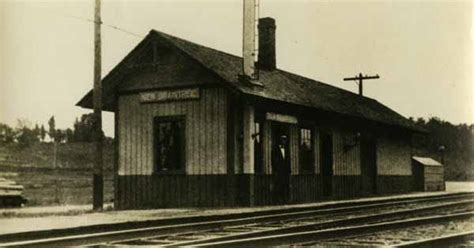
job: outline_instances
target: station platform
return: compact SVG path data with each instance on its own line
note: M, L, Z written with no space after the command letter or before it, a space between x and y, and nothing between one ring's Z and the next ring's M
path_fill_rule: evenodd
M472 182L468 188L466 184L458 185L451 185L447 184L447 191L441 192L423 192L406 194L353 199L349 200L341 200L323 201L314 203L274 206L254 207L232 208L205 208L169 209L131 210L114 211L111 205L106 205L103 212L93 212L90 205L32 207L28 207L16 209L0 209L0 236L21 233L63 229L68 229L99 225L112 225L120 223L141 222L172 218L181 218L197 216L202 216L223 215L255 212L269 210L330 205L363 202L378 201L386 199L398 199L402 200L407 198L442 195L461 192L470 192L474 191L474 185Z

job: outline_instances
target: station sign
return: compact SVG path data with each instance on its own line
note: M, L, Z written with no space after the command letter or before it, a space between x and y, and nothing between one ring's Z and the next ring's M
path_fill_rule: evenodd
M140 102L145 103L157 102L180 101L185 100L200 99L200 92L199 88L189 88L187 89L162 90L149 92L144 92L140 93Z
M280 122L293 124L297 124L298 122L297 118L294 116L282 114L270 112L267 112L266 115L266 119L268 120Z

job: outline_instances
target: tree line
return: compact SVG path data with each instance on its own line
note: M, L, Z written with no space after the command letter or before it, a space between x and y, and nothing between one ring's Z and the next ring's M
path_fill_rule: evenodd
M0 123L0 143L7 144L16 143L22 146L29 146L36 143L45 142L54 142L59 143L82 142L93 142L93 131L92 127L93 123L93 113L89 114L83 114L80 118L76 118L72 129L70 128L62 129L56 128L55 116L51 116L49 120L47 129L42 125L35 124L34 127L26 120L18 120L17 127L11 127L6 124ZM109 138L105 140L111 139Z
M422 118L415 119L409 118L414 124L429 132L425 134L418 134L414 135L412 144L415 155L428 156L440 161L445 160L446 177L450 180L474 180L474 165L473 167L474 146L473 142L474 138L474 125L461 124L455 125L449 122L436 117L433 117L426 120Z

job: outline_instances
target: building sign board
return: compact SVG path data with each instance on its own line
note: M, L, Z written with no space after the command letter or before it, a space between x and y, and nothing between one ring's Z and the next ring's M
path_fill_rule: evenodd
M146 92L140 93L140 102L144 103L155 102L178 101L184 100L199 99L200 97L200 93L199 88L189 88L187 89L164 90L163 90L148 92Z
M268 120L287 123L293 124L297 124L298 122L296 117L295 116L280 114L279 113L267 112L266 115L266 119Z

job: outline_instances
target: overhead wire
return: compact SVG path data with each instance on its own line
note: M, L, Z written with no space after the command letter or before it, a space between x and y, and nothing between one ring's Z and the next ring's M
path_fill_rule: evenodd
M117 30L130 35L141 38L145 38L143 37L145 36L137 34L133 32L117 26L106 23L102 21L101 20L101 25ZM91 19L83 17L71 15L62 15L65 17L76 19L93 23L95 23L95 21Z

